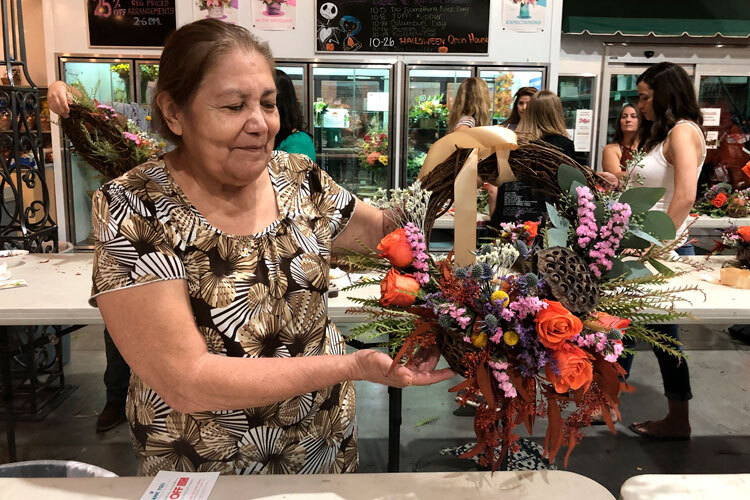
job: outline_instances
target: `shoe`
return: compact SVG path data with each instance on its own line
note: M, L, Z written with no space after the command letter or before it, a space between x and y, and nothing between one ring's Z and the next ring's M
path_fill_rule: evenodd
M640 427L647 426L653 422L649 420L641 423L634 423L628 426L629 430L638 435L649 439L661 441L688 441L691 439L690 435L671 435L653 434Z
M601 412L598 412L592 415L592 419L590 425L593 426L602 426L607 425L605 421L602 417ZM613 424L617 424L619 420L614 410L610 410L610 413Z
M103 409L100 413L96 425L96 432L102 433L110 430L116 427L126 421L125 404L121 402L116 402L108 401Z

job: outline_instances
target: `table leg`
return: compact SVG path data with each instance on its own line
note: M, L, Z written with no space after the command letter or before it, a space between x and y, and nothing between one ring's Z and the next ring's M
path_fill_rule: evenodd
M9 341L10 332L6 328L0 327L0 377L2 378L3 390L3 399L6 410L6 431L9 457L9 461L13 462L17 461L16 445L15 438L15 418L13 402L12 380L11 371L11 359Z
M388 387L389 401L389 432L388 437L389 441L388 448L388 472L399 472L400 444L400 429L402 421L402 389L398 388Z

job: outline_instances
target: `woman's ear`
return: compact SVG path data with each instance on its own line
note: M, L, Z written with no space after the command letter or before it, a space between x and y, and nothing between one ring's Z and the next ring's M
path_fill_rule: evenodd
M156 102L161 112L162 118L172 133L178 136L181 136L183 132L182 122L184 115L181 109L176 104L170 95L166 92L160 92L156 97Z

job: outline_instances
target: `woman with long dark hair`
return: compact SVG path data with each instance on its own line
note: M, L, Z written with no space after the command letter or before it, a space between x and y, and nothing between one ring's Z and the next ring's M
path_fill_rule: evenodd
M293 83L288 75L283 71L276 69L275 74L275 79L277 91L276 105L279 113L280 129L275 139L274 149L291 153L305 154L316 162L316 155L314 145L310 134L306 131L301 106L297 98Z
M695 200L698 179L706 154L705 140L701 126L703 121L692 82L683 68L672 63L662 62L651 66L638 77L637 84L639 95L638 107L645 119L641 135L641 142L646 155L638 171L645 187L665 187L667 192L656 204L655 209L664 211L671 217L677 230L678 237L684 237L687 218ZM648 438L664 440L686 440L690 438L689 401L692 397L687 360L677 358L659 349L653 348L659 362L668 404L668 413L664 419L631 424L629 428L635 433ZM650 325L650 328L677 340L679 330L677 325ZM686 243L676 250L679 255L695 255L694 248ZM632 357L627 357L620 362L628 372L632 361Z
M640 126L642 122L642 116L636 105L627 102L622 108L620 114L615 123L615 131L612 143L605 146L603 150L602 167L605 172L611 173L619 178L625 176L626 172L625 169L627 164L632 158L633 152L638 149Z
M515 130L521 120L522 116L526 111L532 96L538 92L538 88L529 86L530 87L522 87L516 92L511 113L508 119L502 123L502 126L508 127L512 130Z

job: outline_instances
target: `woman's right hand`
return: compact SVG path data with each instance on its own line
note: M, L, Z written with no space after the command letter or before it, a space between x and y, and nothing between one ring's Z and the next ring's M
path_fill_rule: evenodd
M440 354L436 349L431 350L426 357L422 357L418 363L397 366L391 371L393 359L385 353L374 350L367 349L354 352L357 371L354 376L354 380L366 380L372 382L394 387L417 386L429 385L443 381L452 377L456 374L449 368L434 370L436 364Z
M67 85L61 81L55 81L48 87L47 100L51 111L64 118L68 117L70 112Z

